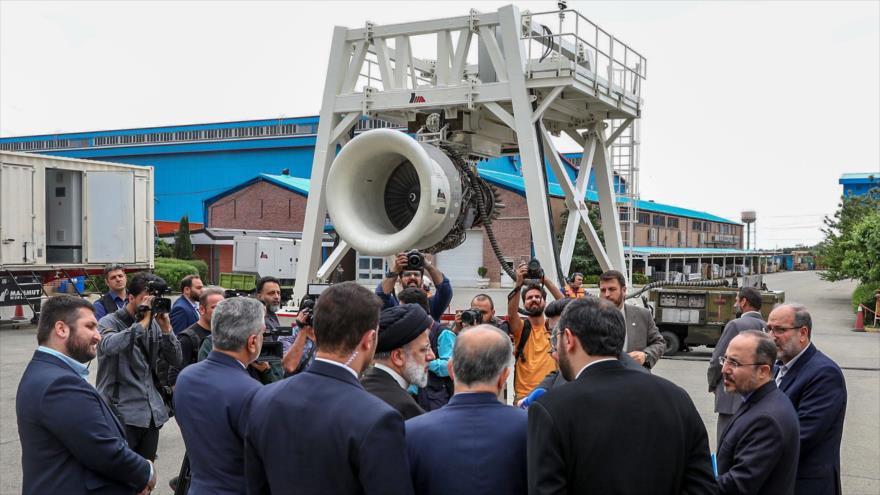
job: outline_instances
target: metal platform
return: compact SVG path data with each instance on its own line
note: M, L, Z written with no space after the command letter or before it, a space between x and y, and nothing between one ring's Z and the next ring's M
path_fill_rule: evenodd
M521 159L535 253L549 273L558 273L557 265L567 272L570 254L578 228L583 231L602 268L624 270L625 265L609 147L641 114L641 88L646 76L646 58L573 9L529 14L509 5L485 14L472 10L467 16L385 25L366 24L362 29L334 28L312 172L312 185L307 207L295 296L301 295L306 283L318 280L331 271L349 248L344 241L322 265L319 247L326 210L325 183L338 146L344 146L351 138L351 128L364 117L385 119L406 126L412 134L421 131L429 114L439 114L451 133L449 141L461 147L472 160L516 153ZM550 231L545 174L541 156L545 156L565 194L571 219L560 257ZM551 136L567 135L584 148L577 181L571 181L560 161ZM584 197L590 170L594 170L605 241L604 246L588 218ZM606 136L607 121L621 121Z

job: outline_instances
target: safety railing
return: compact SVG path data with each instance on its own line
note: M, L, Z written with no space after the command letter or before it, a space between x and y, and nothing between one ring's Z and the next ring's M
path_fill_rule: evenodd
M522 16L522 38L526 46L528 62L527 71L532 76L539 75L543 72L573 68L578 73L591 79L593 86L609 95L616 92L636 99L640 99L642 82L646 79L647 63L645 57L576 11L566 10L535 13L524 12Z

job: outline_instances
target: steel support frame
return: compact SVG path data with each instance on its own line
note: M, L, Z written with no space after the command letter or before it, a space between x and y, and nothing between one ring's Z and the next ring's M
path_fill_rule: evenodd
M515 132L520 153L526 198L535 253L548 273L557 273L556 243L551 234L545 172L539 149L542 139L545 152L565 193L569 216L560 259L565 273L569 269L578 228L584 231L602 269L626 270L614 187L612 165L607 149L611 139L606 139L604 121L596 121L588 125L586 137L581 136L574 124L563 130L585 147L577 182L572 185L544 126L541 118L555 112L563 92L562 85L553 89L533 108L533 82L526 75L527 54L521 39L521 19L519 9L509 4L493 13L446 19L357 29L334 28L317 134L310 186L293 297L297 301L304 295L307 284L326 278L351 248L346 242L340 242L324 263L321 259L321 242L326 214L326 181L338 147L347 143L352 128L362 116L380 114L409 115L419 108L475 108L479 104ZM438 33L438 59L434 85L418 85L415 76L423 61L414 57L409 41L412 35ZM498 77L498 82L480 84L468 83L463 77L467 49L473 39L473 34L478 34L479 41L487 50ZM594 168L605 242L603 247L590 221L584 197L590 170ZM361 93L354 92L367 53L376 54L383 89L367 89ZM499 47L492 26L498 26L503 46ZM425 103L409 101L415 92L424 97ZM457 44L452 42L451 31L460 32ZM387 46L386 39L395 39L395 49ZM571 79L564 78L559 81L571 86ZM501 103L510 105L510 112Z

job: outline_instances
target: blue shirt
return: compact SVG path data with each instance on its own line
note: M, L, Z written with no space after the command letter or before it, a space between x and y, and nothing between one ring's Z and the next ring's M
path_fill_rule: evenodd
M451 357L456 339L456 334L448 329L444 329L439 336L437 345L438 349L438 354L437 358L429 363L429 370L439 377L449 377L447 365L448 361Z
M80 376L87 381L89 373L88 367L84 364L77 361L66 355L51 348L43 346L39 346L37 350L54 356L58 358L64 362Z
M99 320L107 314L103 304L100 304L100 298L94 305L96 319ZM120 297L115 293L109 293L109 294L115 303L117 307L117 309L121 309L126 303L126 299Z
M451 302L453 295L451 284L448 278L444 274L443 281L435 286L435 292L432 296L428 297L428 302L430 310L430 314L434 320L439 322L444 312ZM390 308L400 304L394 294L385 294L382 287L382 283L380 281L375 290L376 295L383 301L382 310Z
M315 342L307 337L300 360L294 372L297 373L306 370L311 365L315 358L316 353ZM283 353L286 354L296 339L300 331L299 327L295 325L292 328L292 335L280 337L277 339L282 343L283 349Z

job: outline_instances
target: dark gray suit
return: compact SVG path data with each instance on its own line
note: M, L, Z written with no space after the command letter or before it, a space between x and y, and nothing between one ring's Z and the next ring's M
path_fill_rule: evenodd
M799 453L799 429L797 413L786 395L776 387L775 382L770 380L751 394L734 417L722 435L717 454L718 477L717 481L723 495L737 494L748 495L789 495L794 493Z
M758 311L750 311L745 313L740 317L727 323L716 346L712 355L707 373L709 392L715 392L715 411L718 415L717 430L717 445L720 445L720 437L725 428L742 403L742 395L735 393L727 393L724 388L719 358L724 355L731 340L740 333L747 330L763 330L767 325Z
M650 310L629 304L624 304L624 310L626 325L626 337L627 341L626 352L641 351L647 354L645 366L651 369L665 352L666 346L665 340L660 334Z

